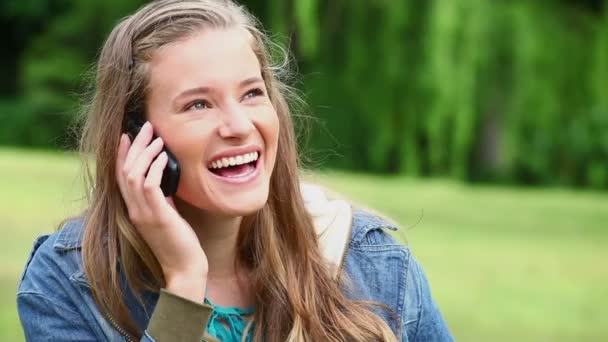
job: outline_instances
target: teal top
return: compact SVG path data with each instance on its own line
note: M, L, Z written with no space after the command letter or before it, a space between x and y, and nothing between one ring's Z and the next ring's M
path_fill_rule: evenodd
M244 333L245 328L249 321L243 316L251 315L254 311L253 307L244 310L236 307L223 307L216 305L205 298L204 302L213 307L213 311L207 326L207 333L221 341L226 342L240 342ZM253 325L249 330L245 341L250 342L253 338Z

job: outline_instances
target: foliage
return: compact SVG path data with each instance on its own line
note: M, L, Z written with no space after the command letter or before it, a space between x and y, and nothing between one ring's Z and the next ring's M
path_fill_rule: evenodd
M300 0L244 0L244 4L260 17L277 40L289 46L295 53L303 82L297 85L306 92L312 114L320 119L313 127L311 139L305 149L315 162L313 166L327 166L384 173L402 173L419 176L447 176L469 181L492 181L534 184L559 184L608 189L608 6L602 0L584 1L549 0L540 2L522 0L504 1L464 0L396 1ZM13 34L8 43L13 52L0 57L0 72L10 81L0 86L0 113L5 121L0 133L0 144L64 147L73 145L65 128L78 109L78 101L86 83L85 71L93 62L102 41L116 21L142 4L144 0L45 0L38 6L30 0L0 4L1 26Z

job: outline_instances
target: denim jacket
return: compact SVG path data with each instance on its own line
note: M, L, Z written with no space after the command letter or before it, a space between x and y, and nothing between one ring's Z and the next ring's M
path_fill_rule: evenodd
M83 269L81 251L83 224L82 218L68 221L58 232L38 237L28 260L19 285L17 296L18 311L27 341L129 341L117 325L100 311L94 299ZM397 230L394 225L365 211L353 211L351 237L341 268L349 280L350 286L346 294L352 299L367 300L386 305L392 313L385 310L378 310L378 314L382 316L402 341L453 341L452 337L431 295L429 286L423 270L412 254L409 247L398 244L385 230ZM146 329L158 298L157 294L144 296L143 306L128 294L125 298L133 318L144 333L141 341L155 341Z

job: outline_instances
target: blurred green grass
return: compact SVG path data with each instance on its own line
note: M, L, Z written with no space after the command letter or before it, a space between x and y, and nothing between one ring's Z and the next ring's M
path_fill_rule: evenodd
M487 186L470 186L442 180L419 180L401 177L381 177L349 173L323 172L309 176L312 180L326 185L350 198L356 203L374 208L399 222L401 227L396 236L408 241L429 276L435 299L439 304L457 340L466 341L531 341L608 340L608 194L560 189L528 189ZM78 160L73 155L0 148L0 211L2 219L2 245L0 249L0 341L23 341L15 305L16 286L34 238L41 233L53 231L62 218L75 214L82 207Z

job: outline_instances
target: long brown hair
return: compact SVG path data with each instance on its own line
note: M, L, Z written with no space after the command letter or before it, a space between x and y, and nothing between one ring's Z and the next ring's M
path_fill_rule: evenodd
M116 153L125 114L129 106L145 101L149 70L147 63L155 51L164 45L186 37L202 29L242 27L253 36L253 49L257 56L270 98L279 118L280 130L276 164L271 178L269 198L265 206L256 213L244 218L238 238L238 263L252 269L251 284L256 301L254 341L397 341L386 323L363 303L353 302L344 296L337 281L332 278L320 252L312 221L304 206L299 185L299 166L295 135L288 103L292 90L279 79L285 65L273 65L269 42L257 20L242 7L228 0L165 0L152 2L120 22L109 35L97 63L95 86L90 102L85 111L81 146L89 195L83 246L84 268L96 300L101 310L119 324L122 329L135 337L142 334L132 320L124 300L122 274L133 292L140 297L145 290L156 291L165 284L161 270L152 252L140 237L130 221L115 178Z

